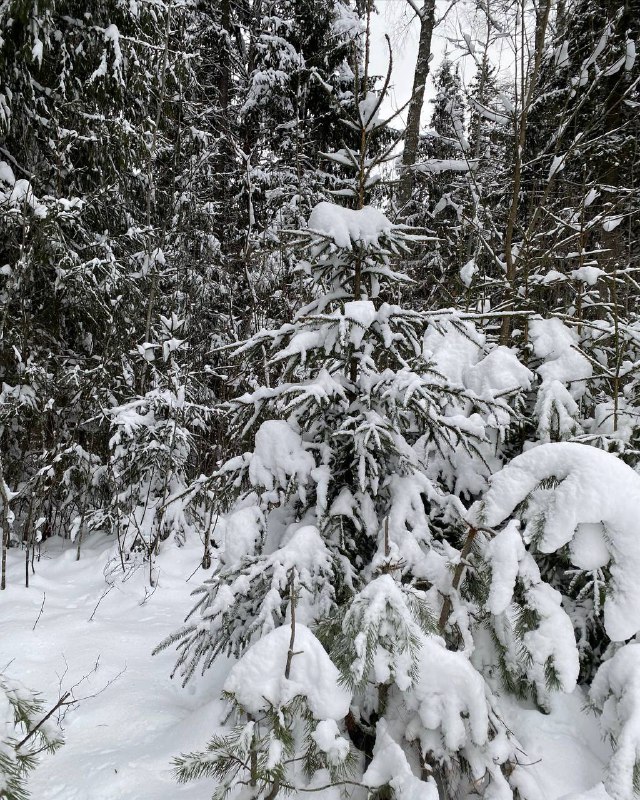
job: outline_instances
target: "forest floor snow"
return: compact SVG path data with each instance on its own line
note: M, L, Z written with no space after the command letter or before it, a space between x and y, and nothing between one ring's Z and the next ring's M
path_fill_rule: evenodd
M56 755L45 756L29 782L35 800L209 800L212 784L206 781L180 786L172 779L171 762L176 755L204 747L224 716L225 708L219 697L229 666L223 663L183 690L178 679L169 679L175 656L171 649L152 657L153 648L180 625L193 603L189 593L205 576L197 567L202 549L199 543L181 548L166 547L158 558L158 588L150 594L144 569L131 573L127 580L115 580L110 591L102 573L114 541L96 537L83 550L80 562L75 562L76 548L56 537L45 542L28 590L24 586L24 552L9 550L7 590L0 597L0 670L43 693L49 708L72 685L79 704L69 708L63 721L66 743ZM585 697L579 689L573 695L556 697L550 715L510 702L507 722L523 746L521 762L528 765L546 800L587 792L599 783L611 750L601 740L596 719L584 709Z

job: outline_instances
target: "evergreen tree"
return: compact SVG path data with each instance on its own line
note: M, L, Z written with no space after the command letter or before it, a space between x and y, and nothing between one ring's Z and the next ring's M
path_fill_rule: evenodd
M414 194L416 201L420 196L422 208L428 209L428 214L418 212L410 217L411 222L424 227L436 236L436 245L430 244L416 251L417 262L412 266L411 274L418 282L418 294L427 301L452 304L459 290L457 275L465 255L465 241L469 212L469 183L465 175L474 167L466 134L465 117L465 104L458 67L446 55L434 75L435 98L431 100L432 110L429 130L422 137L414 170L416 174Z
M518 456L492 478L490 489L469 515L489 526L507 525L489 544L493 578L489 601L494 613L508 613L498 624L498 636L503 643L514 637L514 625L529 625L531 620L511 616L509 623L508 604L517 591L525 590L533 575L540 576L531 556L538 562L548 582L546 592L552 598L549 583L557 586L574 627L581 664L582 680L592 686L592 696L597 709L604 712L602 723L606 733L613 735L616 723L611 700L607 710L603 705L609 693L615 690L621 699L624 689L613 690L615 673L625 657L610 659L636 631L638 618L635 609L640 600L636 584L636 567L630 542L635 536L634 513L627 501L640 495L640 480L637 473L612 454L575 442L545 443ZM608 790L615 796L631 796L635 758L628 761L629 751L620 739L621 753L615 757ZM573 642L566 636L562 661L571 665ZM533 667L549 669L539 658L544 649L531 657ZM629 668L633 658L630 652L627 657L627 680L633 680ZM529 563L523 571L526 541ZM513 669L514 659L511 654L506 667ZM525 634L531 644L535 644L535 635ZM495 599L499 592L504 600L496 604ZM619 720L620 731L627 721L623 718Z
M470 112L469 125L469 150L473 170L468 174L469 194L471 199L465 246L466 250L460 270L460 279L469 289L465 301L485 312L499 306L503 293L503 270L498 255L501 251L503 234L508 208L508 171L513 160L512 104L510 87L501 83L495 66L491 63L486 45L482 57L476 58L476 72L470 83L467 95Z
M466 524L462 498L476 495L487 483L470 465L489 464L515 414L507 401L529 386L530 374L505 347L483 358L483 337L453 317L425 330L425 317L388 302L407 279L391 267L416 237L365 202L379 161L368 155L368 144L385 125L377 120L382 95L367 89L366 73L355 91L357 115L347 123L360 134L361 149L342 148L330 157L355 169L350 195L356 208L320 202L294 241L311 300L283 327L257 333L238 348L235 354L254 363L266 354L282 375L273 385L255 387L229 403L231 433L238 442L248 437L251 447L192 488L213 498L222 517L213 532L218 558L213 576L194 592L199 598L185 625L157 648L178 645L176 669L185 683L226 653L238 659L223 685L236 727L212 739L206 750L179 758L177 778L214 777L216 798L249 784L261 796L273 798L281 791L327 790L345 780L405 799L420 792L466 792L477 780L488 779L494 791L510 795L521 785L515 740L505 726L487 678L469 659L489 609L484 593L489 564L474 545L479 528ZM516 599L529 623L521 632L527 657L517 684L544 704L549 688L572 688L578 673L570 622L553 590L536 574L528 556L525 591ZM561 635L541 662L526 637L543 636L556 625ZM461 358L446 362L446 344L458 335L471 363L463 384ZM497 641L495 668L508 644ZM468 558L473 561L472 577L464 578ZM306 666L312 658L317 666L314 678ZM353 769L348 778L342 777L351 760ZM294 764L304 763L306 776Z
M130 397L147 380L148 360L139 357L137 348L149 340L159 297L172 293L176 278L165 258L166 236L159 220L167 217L172 199L159 177L161 164L165 168L170 139L164 135L174 121L166 103L185 61L173 45L180 14L165 6L143 7L101 3L79 10L72 4L49 5L42 11L28 3L9 3L1 10L4 33L2 50L5 109L3 119L2 206L3 228L3 299L1 355L5 476L18 495L15 505L25 540L34 535L27 525L44 516L50 532L82 531L89 512L105 500L100 472L105 469L108 435L102 410ZM46 494L43 481L45 474L50 478Z

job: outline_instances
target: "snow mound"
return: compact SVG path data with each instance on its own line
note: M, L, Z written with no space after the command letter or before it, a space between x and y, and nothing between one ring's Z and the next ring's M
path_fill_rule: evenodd
M319 750L326 754L330 763L336 765L342 762L348 757L350 750L349 742L345 738L340 735L336 721L333 719L326 719L320 721L314 731L311 735Z
M291 626L287 624L273 630L254 644L232 668L224 685L224 690L234 695L237 702L249 713L254 715L271 707L282 707L298 696L305 699L313 716L319 720L329 719L340 720L347 716L352 695L340 684L340 673L314 634L303 624L295 624L294 654L291 664L290 679L284 678L291 635Z
M519 361L515 354L505 346L499 346L486 355L482 360L466 369L463 376L466 386L480 396L492 398L497 394L516 389L530 389L533 373Z
M419 676L411 700L414 704L421 723L411 736L412 724L408 727L407 738L422 738L424 734L419 733L420 727L438 733L429 747L437 758L444 757L446 751L457 751L469 744L482 745L487 743L489 735L489 717L484 680L463 653L448 650L441 638L432 636L423 638L418 665Z
M283 420L269 420L262 424L255 436L255 448L249 465L249 480L253 486L262 486L271 491L276 486L286 488L291 477L302 483L307 483L310 471L316 466L313 456L305 449L300 435L293 430L289 423Z
M413 774L406 756L399 744L389 734L385 720L380 720L377 725L373 759L363 777L363 784L368 787L374 789L388 785L394 790L394 796L399 800L438 800L438 790L433 778L423 781Z
M570 384L572 396L577 399L584 393L585 387L584 381L592 376L593 369L589 361L576 349L578 342L577 334L557 319L535 319L530 321L529 329L535 355L544 361L537 370L544 384L557 381Z

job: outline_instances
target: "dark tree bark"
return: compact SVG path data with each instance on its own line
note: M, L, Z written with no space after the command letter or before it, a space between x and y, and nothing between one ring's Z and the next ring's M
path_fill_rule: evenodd
M414 174L412 169L416 162L419 144L420 122L424 99L426 83L430 68L432 36L435 24L435 0L426 0L419 12L420 24L420 33L417 59L414 75L412 96L409 104L402 162L402 172L399 183L398 202L401 217L411 198L413 186Z

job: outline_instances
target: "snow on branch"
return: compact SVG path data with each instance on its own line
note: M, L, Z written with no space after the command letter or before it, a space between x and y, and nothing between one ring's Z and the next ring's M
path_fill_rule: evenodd
M365 247L378 245L381 239L391 234L394 229L398 227L391 223L383 213L374 207L368 206L356 210L350 209L327 202L320 202L313 210L309 218L308 226L310 230L320 233L332 239L338 247L351 249L355 243Z
M568 544L572 564L583 569L610 565L611 580L604 606L605 629L612 641L623 641L640 631L640 548L638 544L637 510L640 506L640 476L616 456L586 445L570 442L557 442L541 445L519 455L491 479L489 491L470 510L469 521L495 527L516 516L525 522L524 541L533 541L541 553L553 553Z
M465 159L431 159L414 165L413 169L418 172L426 174L439 174L446 171L463 172L473 171L479 162Z

